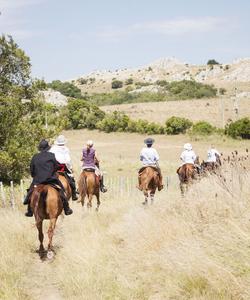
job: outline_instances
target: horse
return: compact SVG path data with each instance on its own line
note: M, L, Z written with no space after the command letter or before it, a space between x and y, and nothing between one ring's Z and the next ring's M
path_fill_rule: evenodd
M40 241L39 253L42 259L45 252L43 244L44 235L43 232L43 220L50 220L50 223L48 231L48 236L49 240L48 244L47 257L51 258L54 256L52 244L52 239L54 234L54 230L56 225L57 219L62 212L63 208L63 204L59 194L59 191L54 187L50 185L38 184L40 185L35 186L31 196L30 203L35 219L38 232L39 241Z
M215 154L216 158L216 162L207 162L203 161L201 164L201 167L203 172L207 172L212 174L213 173L215 174L217 170L221 167L222 163L220 158L219 155Z
M62 184L64 188L67 200L69 201L72 196L72 190L68 180L64 174L60 172L57 172L58 176L58 178Z
M194 164L188 163L184 164L180 167L176 171L178 175L180 183L180 187L181 193L183 196L186 190L187 192L188 187L192 182L195 179L197 179L198 171L199 169L200 171L199 162L199 157L197 157Z
M139 183L139 189L144 192L143 193L145 197L145 201L142 204L147 206L149 198L151 199L151 204L153 204L154 200L154 196L157 188L159 185L159 176L157 168L151 167L152 166L148 166L141 169L140 169L138 177Z
M96 211L100 210L99 209L100 203L100 182L99 177L95 174L95 170L93 169L84 169L80 175L80 177L78 183L80 198L77 203L81 202L81 203L84 208L84 204L86 196L88 197L88 201L87 206L89 209L92 208L92 202L93 196L95 196L97 200L97 204Z

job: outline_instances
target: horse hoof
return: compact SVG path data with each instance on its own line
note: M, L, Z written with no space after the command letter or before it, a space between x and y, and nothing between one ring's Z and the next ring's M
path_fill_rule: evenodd
M149 203L146 202L142 202L142 205L147 205Z
M47 253L47 258L50 260L54 258L54 252L51 250L50 249Z

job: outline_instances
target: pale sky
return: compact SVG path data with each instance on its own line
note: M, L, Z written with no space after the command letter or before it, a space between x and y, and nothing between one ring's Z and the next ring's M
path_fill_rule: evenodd
M163 57L175 57L184 62L198 64L206 63L208 59L213 58L224 64L238 58L250 56L250 0L244 0L156 0L152 1L144 0L70 0L0 0L0 33L11 34L18 43L31 58L33 76L43 78L47 81L55 79L65 80L75 78L94 70L136 67L146 64Z

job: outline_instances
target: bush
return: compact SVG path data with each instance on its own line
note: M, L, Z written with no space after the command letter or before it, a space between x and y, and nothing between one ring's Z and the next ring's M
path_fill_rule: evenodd
M105 132L115 132L119 131L120 132L127 131L130 120L128 116L123 113L122 113L115 111L114 113L108 114L104 117L102 121L98 122L97 127L99 129Z
M192 126L192 130L191 132L192 134L203 135L209 135L216 131L216 128L209 123L205 121L200 121L198 122Z
M165 132L168 134L177 135L175 134L185 133L187 129L188 129L192 126L192 122L189 120L184 118L172 116L172 117L167 120L165 124Z
M226 134L234 138L240 137L244 139L250 139L250 120L248 117L237 120L238 121L234 122L230 123L226 128Z
M169 84L166 88L170 93L171 94L176 96L180 99L184 99L197 98L197 99L207 97L215 97L218 90L211 85L203 84L195 81L187 80L183 80L181 81L174 81Z
M91 129L95 129L96 127L97 122L102 120L104 118L105 114L105 113L96 106L87 102L87 101L79 99L70 99L70 100L66 108L65 107L64 115L68 120L69 121L68 128L78 129L85 128Z
M214 59L210 59L209 61L208 59L207 65L217 65L220 63L218 62Z
M111 85L112 89L118 89L123 87L123 82L118 80L113 80L115 81L112 81Z
M129 85L133 84L133 78L130 78L125 81L125 85Z
M67 82L62 82L59 80L55 80L50 83L47 84L48 87L60 92L61 93L66 96L68 97L77 98L82 98L81 90L77 87L71 83Z

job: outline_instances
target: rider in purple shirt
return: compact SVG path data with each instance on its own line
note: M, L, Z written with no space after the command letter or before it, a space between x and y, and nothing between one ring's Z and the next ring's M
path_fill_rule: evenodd
M100 177L100 189L103 193L107 191L107 189L104 185L103 175L99 168L99 161L97 158L95 149L93 147L93 141L89 140L88 142L87 140L87 147L83 149L82 154L82 158L80 159L84 162L83 163L82 169L91 169L95 170L95 174Z

